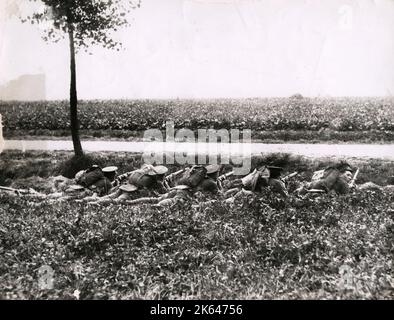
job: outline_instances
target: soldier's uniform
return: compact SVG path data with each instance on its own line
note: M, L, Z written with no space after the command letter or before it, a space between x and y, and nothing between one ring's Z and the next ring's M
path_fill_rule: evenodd
M107 194L110 190L112 186L110 179L106 175L111 172L111 170L106 170L104 173L103 169L96 165L89 168L82 173L77 173L76 178L76 183L84 187L92 190L99 196L103 196ZM114 172L116 167L112 167L112 171Z
M219 190L217 181L220 169L219 165L212 164L205 167L206 171L206 175L198 185L197 184L196 191L200 191L205 193L216 194L217 194Z
M273 192L278 193L285 197L289 196L286 187L285 183L280 176L283 169L280 167L272 166L268 166L262 171L256 169L252 172L243 178L234 180L230 185L230 188L227 189L225 193L225 197L232 196L242 189L253 192L261 192L265 188L270 187Z
M359 190L384 190L384 187L378 185L372 182L367 182L357 186L358 191ZM387 187L386 190L388 189Z
M350 183L352 179L353 170L351 166L344 162L342 162L334 166L315 172L311 182L297 189L297 193L300 195L304 195L308 192L321 192L325 193L334 192L337 194L346 194L350 192Z
M278 193L283 196L286 197L289 195L284 181L281 178L281 172L284 168L272 166L268 166L269 174L269 176L267 182L268 182L268 186L272 189L273 192Z
M192 167L186 169L181 177L177 182L177 185L186 185L190 187L191 188L196 188L205 178L207 173L207 169L205 167L197 165L193 165Z
M193 193L191 187L190 187L186 185L177 185L179 186L175 186L172 190L158 198L157 201L157 206L172 206L176 204L180 204L182 205L186 203L187 202L192 200Z
M218 179L220 170L220 165L213 164L205 167L207 171L205 177L195 189L193 200L195 204L194 207L205 206L217 201L218 196L221 197L222 195Z
M115 178L117 174L118 167L114 166L110 166L102 169L102 171L105 177L108 178L109 181L111 181L111 185L115 179Z
M177 185L159 197L148 197L136 199L127 203L134 204L154 204L161 207L164 206L172 206L176 204L180 204L183 205L187 202L191 201L194 194L198 189L203 190L209 184L210 188L212 185L209 177L207 177L207 169L204 167L196 165L188 168L183 171L181 176L177 180ZM205 185L201 183L205 180ZM215 182L213 182L215 185L217 187Z
M97 187L90 183L93 180L84 178L89 171L94 171L99 166L93 166L86 170L82 170L77 173L73 179L69 179L62 176L58 176L51 178L54 183L54 187L53 192L49 193L46 197L50 202L54 201L73 200L79 200L87 198L94 196L98 196L94 190ZM93 179L95 182L99 182L99 178ZM99 183L100 189L102 187ZM79 183L83 180L82 184ZM99 173L96 175L99 176Z
M94 201L108 194L112 188L112 184L110 179L116 174L117 167L107 167L103 169L96 165L93 166L84 171L78 172L75 177L76 183L82 186L86 189L93 191L93 194L85 194L82 191L82 196L78 196L78 202L83 202Z
M47 194L45 198L51 202L70 200L79 200L84 198L89 197L94 195L94 191L91 190L75 183L76 182L70 179L73 183L61 184L59 187L57 191Z
M169 170L164 166L159 166L143 165L141 168L124 174L114 179L112 184L113 188L109 194L95 202L111 202L113 201L118 202L132 200L142 197L150 197L165 193L166 190L163 184L163 180L165 173ZM125 184L121 183L126 180Z

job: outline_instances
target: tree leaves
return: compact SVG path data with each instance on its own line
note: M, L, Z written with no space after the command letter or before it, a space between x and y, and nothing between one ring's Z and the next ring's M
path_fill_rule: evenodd
M118 49L122 44L116 41L111 38L111 33L119 28L129 26L127 15L131 10L140 7L140 0L128 0L128 1L114 0L40 0L46 7L43 12L37 12L30 16L21 19L22 22L30 21L33 24L41 24L45 22L50 22L43 37L47 41L59 41L71 27L74 32L74 36L77 47L87 47L98 44L109 49Z

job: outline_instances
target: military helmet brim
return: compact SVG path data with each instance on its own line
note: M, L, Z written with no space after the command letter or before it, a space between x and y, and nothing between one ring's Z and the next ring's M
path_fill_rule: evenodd
M168 168L167 167L162 165L157 165L159 166L156 166L153 168L155 173L158 175L162 175L168 172Z
M218 172L220 169L220 165L214 164L210 164L212 165L208 165L205 167L207 171L207 174L212 174Z
M127 192L133 192L139 189L138 188L138 187L132 184L128 183L129 184L122 185L118 188L121 190Z
M71 185L67 188L74 191L82 190L85 188L81 185Z
M186 185L178 185L174 187L171 189L178 190L185 190L190 189L190 186Z
M281 171L284 169L282 167L274 166L268 166L266 167L270 170L277 170Z

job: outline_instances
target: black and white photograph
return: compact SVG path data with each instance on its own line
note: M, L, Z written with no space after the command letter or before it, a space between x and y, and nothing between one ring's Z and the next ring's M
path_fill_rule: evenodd
M240 316L247 314L243 300L394 300L394 0L0 0L0 300L154 300L145 316L170 316L181 318L187 315ZM198 304L189 309L156 303L158 301L236 301L231 304Z

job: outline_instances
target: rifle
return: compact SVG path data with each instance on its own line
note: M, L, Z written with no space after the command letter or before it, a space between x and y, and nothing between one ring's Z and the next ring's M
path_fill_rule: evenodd
M284 177L282 180L285 182L291 178L296 177L294 176L298 175L298 172L294 172Z
M231 171L227 173L222 175L217 178L217 184L219 189L222 190L223 188L222 181L226 179L234 174L234 171Z
M267 169L267 165L265 165L257 169L257 171L263 172Z
M326 191L325 190L315 189L310 189L306 191L309 193L326 193Z
M0 190L2 190L14 192L18 194L18 196L22 195L23 194L38 193L36 191L30 188L29 190L25 189L17 189L8 187L0 186Z
M121 184L121 182L127 179L134 171L130 171L128 172L127 172L123 174L122 174L115 178L115 180L111 183L112 187L115 187Z
M231 171L227 173L222 175L217 178L218 181L222 181L231 176L234 174L234 171Z
M356 172L353 177L349 185L349 187L353 187L357 178L357 177L359 173L359 168L357 168Z
M185 168L184 168L168 175L164 178L163 184L166 189L171 189L170 183L174 181L171 180L177 176L182 173L187 169Z

